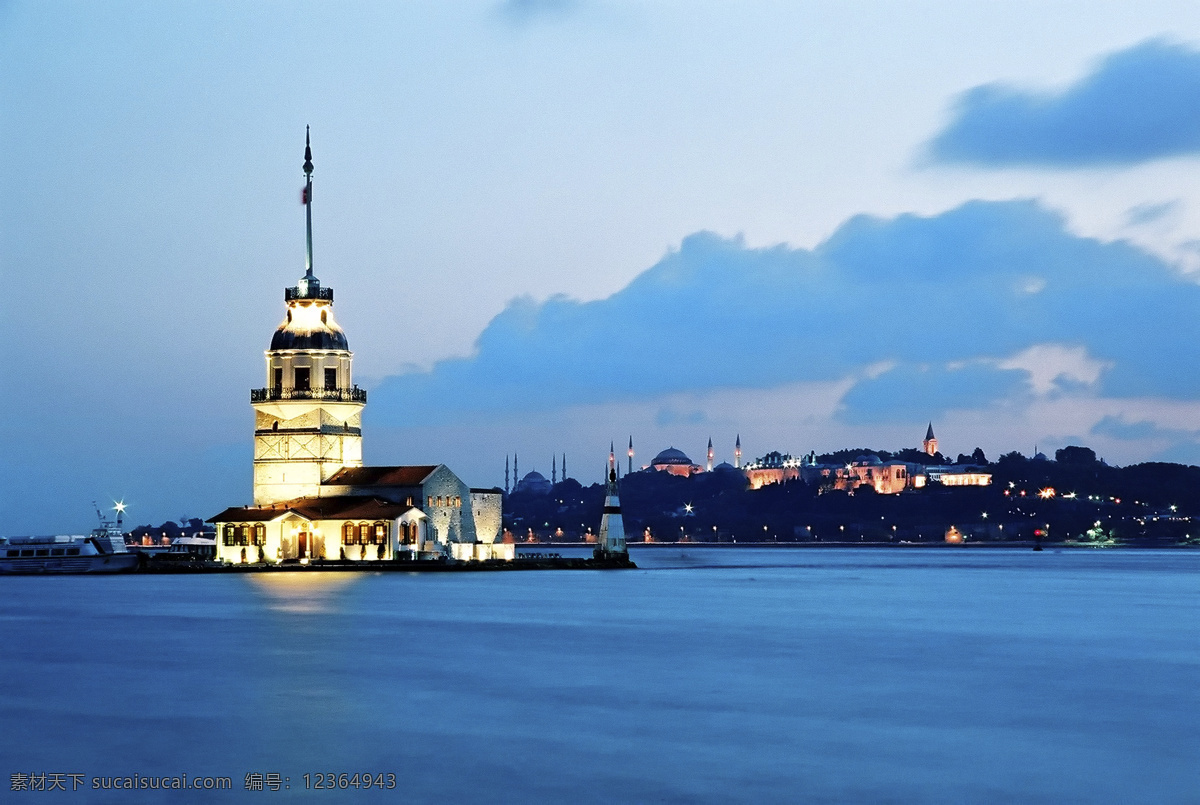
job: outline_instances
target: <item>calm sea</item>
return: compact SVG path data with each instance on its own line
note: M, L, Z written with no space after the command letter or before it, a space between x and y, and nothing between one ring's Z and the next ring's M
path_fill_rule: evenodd
M636 571L512 573L0 578L0 800L17 802L334 801L440 802L1200 802L1200 551L1045 551L977 549L707 549L635 548ZM94 791L92 777L184 775L232 777L231 792ZM381 792L305 790L304 774L394 773L396 789ZM11 791L13 773L82 774L85 788L56 794ZM244 790L247 773L280 774L289 790Z

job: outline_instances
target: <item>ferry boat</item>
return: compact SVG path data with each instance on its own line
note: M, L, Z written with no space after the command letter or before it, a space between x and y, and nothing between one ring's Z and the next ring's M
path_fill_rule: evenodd
M115 523L105 519L99 509L100 525L88 535L68 535L0 538L0 574L62 574L127 572L137 568L139 556L128 551L125 543L122 526L123 503L116 505L117 519Z

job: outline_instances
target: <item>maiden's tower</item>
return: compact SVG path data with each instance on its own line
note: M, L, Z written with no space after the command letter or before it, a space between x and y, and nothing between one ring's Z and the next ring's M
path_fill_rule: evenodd
M255 417L253 477L253 505L229 508L209 520L216 525L218 559L236 563L310 562L335 560L368 561L440 558L459 560L512 559L514 546L496 543L501 524L501 496L498 491L471 489L444 465L362 466L362 417L368 394L352 383L352 357L345 334L334 318L332 288L323 286L314 273L312 221L312 151L306 132L303 199L306 218L306 271L295 286L284 288L285 318L273 334L266 356L266 386L250 391Z

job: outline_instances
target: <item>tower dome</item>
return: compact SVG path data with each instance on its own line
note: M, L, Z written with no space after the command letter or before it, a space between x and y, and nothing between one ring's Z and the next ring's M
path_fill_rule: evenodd
M344 333L334 319L332 307L333 295L332 288L321 287L318 279L309 272L295 286L285 289L285 298L288 308L285 319L273 334L269 350L327 350L348 351L348 342Z

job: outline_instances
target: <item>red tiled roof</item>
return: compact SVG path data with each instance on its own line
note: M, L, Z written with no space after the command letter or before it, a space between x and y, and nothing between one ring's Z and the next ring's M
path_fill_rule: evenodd
M347 467L340 470L323 483L323 485L372 486L396 486L405 487L418 486L436 469L438 465L414 465L408 466L362 467Z
M299 498L266 506L232 507L211 518L206 522L259 522L272 520L289 512L298 514L310 520L342 519L367 520L395 519L414 507L395 503L371 496L336 496L325 498Z

